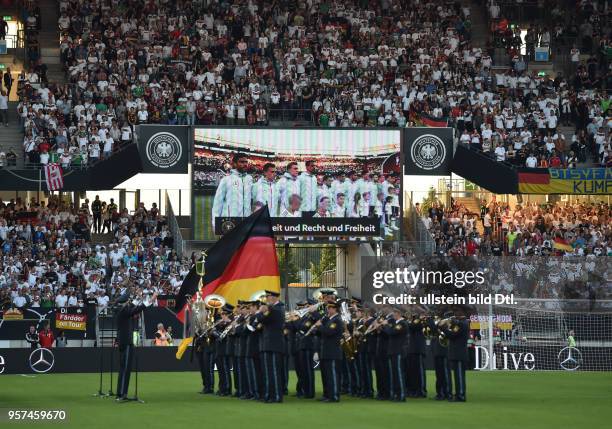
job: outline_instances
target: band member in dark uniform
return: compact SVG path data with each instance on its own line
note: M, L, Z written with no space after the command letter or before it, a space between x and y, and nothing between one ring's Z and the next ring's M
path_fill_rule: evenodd
M388 371L387 356L388 336L383 332L381 323L392 315L388 315L379 322L373 322L378 324L375 332L376 342L375 356L374 357L376 378L377 392L376 400L388 400L390 396L389 387L389 379L390 375Z
M249 395L250 399L258 400L263 397L263 380L259 355L260 345L260 338L263 326L255 317L260 305L260 301L249 301L249 315L246 322L246 327L249 332L247 338L245 357L249 390Z
M248 331L245 323L247 310L245 301L238 301L238 314L235 326L231 332L234 339L234 377L236 381L236 396L242 399L248 399L249 396L248 381L246 369L246 350Z
M453 400L457 402L466 402L466 387L465 372L468 360L468 353L467 344L469 336L469 322L461 312L455 311L456 317L452 319L451 323L444 330L445 335L449 337L448 358L453 373L454 383L454 395Z
M300 377L299 392L302 398L311 399L315 397L315 376L313 366L314 358L314 354L317 349L316 336L306 334L316 322L314 314L310 312L302 317L297 323L296 334L297 361L296 362L296 368L299 368ZM308 299L305 304L312 306L316 304L316 301Z
M426 349L426 343L423 331L425 318L414 315L409 325L408 362L408 370L409 396L414 398L427 397L426 384L425 365L424 361Z
M260 342L260 348L263 365L264 379L264 395L263 400L268 403L283 401L283 367L282 360L285 347L283 331L283 327L285 319L285 313L284 304L279 301L280 293L266 290L266 304L261 306L257 315L257 319L262 325L262 332Z
M370 333L366 334L375 320L372 314L372 310L366 309L360 310L361 317L358 321L358 325L357 330L360 334L360 339L358 353L358 365L360 373L361 383L361 389L360 396L363 398L373 398L373 385L372 364L376 350L376 336Z
M431 337L430 344L433 358L436 377L436 400L444 400L452 398L450 384L451 375L448 360L448 340L439 325L441 319L437 318L429 318L427 322Z
M220 396L231 396L232 392L231 361L228 353L228 336L223 334L229 327L232 321L231 319L231 315L233 311L233 305L227 304L221 309L221 317L222 321L218 324L212 332L212 334L216 341L216 360L219 377L217 395Z
M214 339L210 337L205 331L196 336L194 343L194 351L195 351L201 373L203 388L201 392L203 394L210 394L214 393L214 374L215 352L215 344Z
M389 392L390 400L395 401L404 402L406 397L404 365L402 354L408 331L408 324L399 309L394 309L392 313L394 319L383 321L383 333L388 337L387 360L389 379Z
M290 313L286 318L284 332L287 343L288 351L290 351L293 358L295 372L297 377L296 386L296 396L299 398L303 397L303 392L302 385L304 376L298 354L299 354L298 343L298 332L301 323L301 319L298 314ZM302 301L295 304L298 311L307 305L306 301Z
M323 396L320 400L324 402L339 402L340 398L340 377L341 363L344 356L340 343L344 330L344 325L338 313L340 306L336 303L327 303L327 315L315 323L316 331L320 337L321 343L320 361L323 386Z
M146 308L147 304L140 302L131 301L128 293L126 292L117 300L117 304L122 305L117 314L117 339L119 344L120 360L117 388L117 401L123 401L127 400L127 396L134 352L133 336L133 332L137 329L138 323L136 316ZM150 302L154 302L157 297L157 293L154 293Z

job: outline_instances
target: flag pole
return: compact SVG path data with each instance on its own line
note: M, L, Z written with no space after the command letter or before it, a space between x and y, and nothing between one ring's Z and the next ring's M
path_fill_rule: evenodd
M37 201L39 205L40 203L40 196L42 185L42 169L39 169L39 175L38 186Z

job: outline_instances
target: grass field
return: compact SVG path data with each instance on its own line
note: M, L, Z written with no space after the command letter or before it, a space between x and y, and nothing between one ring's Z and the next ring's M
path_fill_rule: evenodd
M147 403L117 403L113 400L91 397L98 388L98 376L94 374L49 374L34 376L0 375L0 407L5 414L7 408L64 409L68 412L68 422L57 424L18 424L22 427L76 427L121 429L126 428L198 428L215 427L247 429L273 428L304 429L322 429L327 426L336 429L414 428L435 429L490 428L494 429L549 428L562 429L571 428L608 429L612 424L612 373L528 372L468 372L468 403L437 402L431 399L410 399L405 403L392 403L343 397L339 404L320 403L312 400L298 400L290 394L284 404L270 404L197 394L200 382L198 373L140 373L139 384L140 397ZM430 397L435 390L433 374L428 373ZM0 422L0 426L9 427L5 420Z

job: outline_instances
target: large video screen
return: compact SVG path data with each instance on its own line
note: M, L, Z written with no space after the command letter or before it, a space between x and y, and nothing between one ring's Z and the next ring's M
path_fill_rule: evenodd
M323 238L327 240L350 240L361 239L388 240L399 239L400 213L400 147L401 133L397 130L274 129L214 128L196 128L194 137L193 188L197 206L194 212L210 219L209 224L215 235L223 234L227 226L267 204L274 221L274 229L278 238L283 240ZM196 199L206 197L205 203Z

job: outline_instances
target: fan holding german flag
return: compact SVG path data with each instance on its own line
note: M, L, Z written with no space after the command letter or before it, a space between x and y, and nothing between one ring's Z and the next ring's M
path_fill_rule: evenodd
M177 318L184 323L190 297L195 297L202 279L202 288L199 292L203 298L211 294L217 294L223 296L229 305L235 306L239 300L247 300L254 293L263 289L280 293L280 280L276 250L269 211L267 205L246 218L220 239L208 250L205 262L205 273L203 278L197 273L195 264L191 269L182 284L176 299ZM183 351L189 344L189 339L185 339Z

